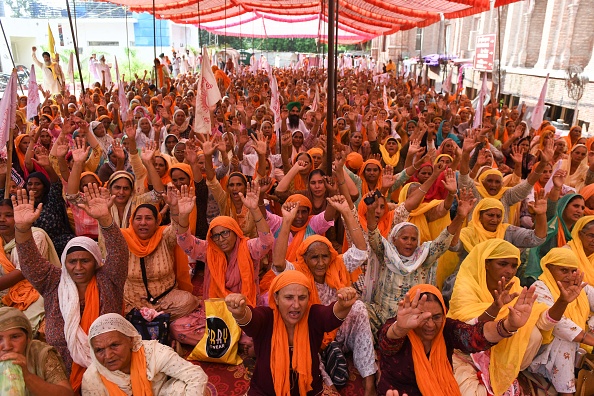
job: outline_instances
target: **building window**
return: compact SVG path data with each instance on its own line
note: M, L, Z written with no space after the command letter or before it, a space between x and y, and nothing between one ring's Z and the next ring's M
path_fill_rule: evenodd
M416 39L415 50L420 51L422 50L423 40L423 29L421 28L417 28Z
M88 46L119 46L119 42L115 41L88 41Z
M481 21L480 17L477 17L473 19L472 24L472 29L469 33L469 35L468 50L472 51L475 50L475 46L476 36L480 33L481 27Z

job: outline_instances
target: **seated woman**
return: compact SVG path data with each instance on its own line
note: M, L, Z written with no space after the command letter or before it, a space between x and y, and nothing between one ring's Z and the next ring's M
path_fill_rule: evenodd
M530 366L530 371L544 375L552 383L559 395L573 395L576 390L575 365L574 358L581 343L590 347L594 345L594 335L590 334L587 322L594 305L594 288L582 282L585 274L579 269L579 261L575 254L569 249L563 248L554 248L540 260L543 272L533 285L536 289L537 301L550 307L549 312L550 317L557 322L552 333L544 337L542 346Z
M305 395L320 395L323 389L323 384L318 355L325 333L336 330L345 320L357 298L357 293L352 287L342 288L337 292L338 300L327 306L313 304L311 297L314 287L309 279L300 271L284 271L271 282L268 307L263 306L257 307L249 306L247 297L240 294L229 294L225 299L228 308L237 322L248 336L253 337L257 360L247 395L265 395L269 396L294 394Z
M249 303L254 306L261 305L259 285L260 262L270 250L274 242L274 238L258 207L260 188L253 182L248 189L245 197L240 193L243 205L248 208L255 221L258 234L257 238L248 239L243 233L237 222L228 216L220 216L211 221L206 240L202 240L192 235L189 230L189 216L195 205L193 190L182 186L182 192L174 198L169 194L168 201L172 210L172 219L176 221L177 243L190 258L205 262L203 298L224 298L227 294L240 292L248 298ZM179 324L187 323L187 327L193 330L184 332L184 338L179 341L187 344L191 341L196 343L203 337L205 326L205 313L203 309L186 321L182 320ZM172 332L176 331L172 324Z
M509 315L496 322L481 322L471 325L446 317L446 306L439 290L432 285L420 284L412 287L405 295L403 301L399 302L398 316L388 320L382 327L379 334L379 346L381 376L378 385L378 394L383 395L395 390L409 396L417 396L435 394L453 396L461 394L452 369L452 357L455 349L470 353L487 350L502 340L510 337L528 321L535 298L533 289L524 288ZM441 393L432 391L441 388Z
M101 316L94 321L89 330L89 339L92 361L83 378L82 394L86 396L139 395L170 396L199 396L205 394L208 379L202 368L183 359L172 349L155 341L143 341L137 330L120 314L110 313Z
M571 193L564 196L556 202L555 216L549 219L548 223L546 240L538 246L531 249L530 250L523 280L525 284L530 284L537 280L542 272L540 265L541 260L553 247L562 247L572 240L572 230L577 221L584 215L585 203L581 195Z
M127 249L121 232L113 220L108 207L110 199L108 192L104 189L93 185L86 188L84 208L90 216L98 220L106 239L107 253L104 261L97 243L87 237L76 237L67 244L61 257L62 269L57 268L41 256L32 235L31 228L43 209L34 207L34 193L30 192L28 198L25 190L17 191L17 196L12 198L13 202L16 232L15 237L23 275L43 296L46 318L45 334L48 343L56 348L64 360L71 385L76 393L79 389L84 371L90 363L87 335L88 330L93 320L103 313L121 312L123 304L123 292L127 269Z
M506 317L509 312L515 312L510 306L522 290L519 283L519 279L515 277L520 261L520 250L510 243L500 239L491 239L475 246L461 265L454 287L448 317L471 324L479 322L498 321ZM470 357L454 355L453 361L454 373L462 394L482 395L493 394L502 395L505 391L512 395L519 391L519 385L516 379L520 371L526 369L531 363L541 344L542 334L551 331L555 323L553 319L555 312L547 309L547 305L536 303L526 324L510 337L491 349L489 354L483 353L474 353Z
M0 257L4 257L0 262L0 287L3 305L17 308L25 314L31 323L34 338L38 331L44 333L44 320L45 315L43 298L39 294L25 278L21 271L20 262L16 248L15 234L14 212L11 199L0 200L0 236L4 242L4 251L5 255L0 253ZM46 259L59 268L61 264L51 240L47 234L41 228L32 227L33 238L42 257Z
M453 274L445 281L442 291L444 298L449 301L460 265L475 246L480 243L495 238L502 239L511 243L520 249L540 246L545 241L547 230L546 214L547 206L547 201L544 197L544 190L537 194L536 201L531 206L536 218L534 231L502 222L504 209L503 204L499 201L492 198L484 198L477 203L473 211L473 216L467 227L462 228L458 243L450 247L450 250L458 253L459 261Z
M70 396L74 394L70 385L62 359L55 349L46 343L33 339L33 333L30 322L24 314L16 308L8 307L0 307L0 362L9 361L21 368L26 395L45 396Z
M419 244L420 231L413 223L402 222L393 227L387 238L383 237L377 228L377 220L375 216L375 211L378 204L377 200L370 205L367 214L367 223L370 247L372 252L376 255L379 263L377 269L370 268L366 269L377 274L374 278L373 285L365 285L372 288L371 302L367 304L372 330L376 334L380 327L390 318L395 316L398 310L398 303L403 297L407 289L419 283L435 284L437 261L440 256L446 252L451 243L458 235L463 224L475 201L468 191L462 191L460 197L456 216L448 227L433 241Z
M590 285L594 285L594 216L591 215L580 218L575 224L571 232L572 240L565 246L570 248L579 260L579 267L580 271L584 272L584 281Z
M354 244L343 254L338 254L328 239L317 235L308 237L300 246L297 252L296 262L292 263L286 260L287 244L290 228L299 207L299 203L286 203L283 207L283 223L275 244L273 255L273 270L277 273L295 269L306 275L315 286L312 290L310 298L313 304L329 304L337 300L337 290L351 285L350 274L362 265L367 259L367 247L363 233L349 207L348 200L339 195L328 199L328 204L334 207L343 217L345 221L345 226ZM330 342L336 341L343 351L349 350L353 352L353 360L357 369L364 380L365 388L365 395L375 395L375 358L372 335L366 308L363 302L356 301L345 321L338 331L327 335L324 339L323 348L327 347ZM331 379L324 376L328 386L333 385Z

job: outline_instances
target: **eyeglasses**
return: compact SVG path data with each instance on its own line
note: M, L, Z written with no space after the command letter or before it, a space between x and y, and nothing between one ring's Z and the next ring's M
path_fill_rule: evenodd
M444 315L442 314L438 314L434 315L425 320L425 322L428 322L429 320L433 321L433 322L436 326L440 326L443 321L444 317Z
M212 233L211 232L211 237L213 241L217 242L218 241L222 238L223 239L227 239L230 235L231 231L229 230L224 230L226 231L221 231L221 232L216 234Z

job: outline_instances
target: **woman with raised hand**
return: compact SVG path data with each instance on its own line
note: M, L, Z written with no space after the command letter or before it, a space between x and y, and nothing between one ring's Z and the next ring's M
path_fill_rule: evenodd
M106 190L95 185L90 185L84 189L86 201L80 206L92 217L98 220L106 241L107 254L104 260L96 242L86 237L77 237L68 242L61 257L62 269L57 268L41 256L32 235L31 227L42 212L42 205L34 206L34 193L30 192L28 196L25 190L18 191L16 197L12 197L14 212L17 250L21 261L21 270L26 279L35 287L44 298L46 321L45 333L47 342L56 348L64 360L71 384L76 393L79 389L84 371L91 361L87 337L88 330L92 322L101 314L113 312L121 313L123 303L123 294L127 271L127 245L118 226L114 222L109 209L113 199Z
M471 325L446 317L447 310L442 296L438 289L432 285L420 284L411 288L400 302L397 316L388 320L382 327L379 333L379 346L381 375L378 385L378 394L385 395L395 394L391 389L413 396L429 395L440 396L451 396L462 395L453 372L451 360L456 348L467 354L487 350L525 325L530 316L535 298L534 289L523 289L516 302L510 309L507 317L496 322L481 322Z
M269 292L269 306L253 307L246 296L239 294L229 294L225 299L228 308L239 325L247 335L253 337L255 350L257 358L254 373L251 379L248 395L265 395L270 396L295 394L311 396L321 394L323 387L318 355L325 333L333 331L342 325L357 297L356 291L350 286L337 291L338 300L328 306L313 304L311 297L314 285L302 272L289 270L279 275L272 281Z

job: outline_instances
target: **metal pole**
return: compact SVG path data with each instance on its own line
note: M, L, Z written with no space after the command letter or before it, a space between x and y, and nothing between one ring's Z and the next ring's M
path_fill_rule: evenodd
M78 48L78 43L75 34L75 32L72 20L71 12L68 0L66 0L67 10L71 32L73 40L74 48L77 64L77 66L81 83L81 91L84 95L85 91L85 90L83 78L82 71L80 63Z
M328 0L328 30L327 34L328 40L328 76L327 99L327 126L327 175L332 175L333 150L333 143L334 139L333 130L334 104L335 100L334 96L335 92L334 79L335 81L335 50L334 46L335 34L335 0Z
M2 31L5 41L11 60L14 68L16 69L16 67L10 46L5 33L1 19L0 20L0 27ZM23 87L22 86L19 78L18 77L18 71L17 74L17 79L22 95L24 95Z
M155 0L152 1L153 17L153 43L154 55L154 59L156 59L157 58L156 53L156 24L155 5Z

